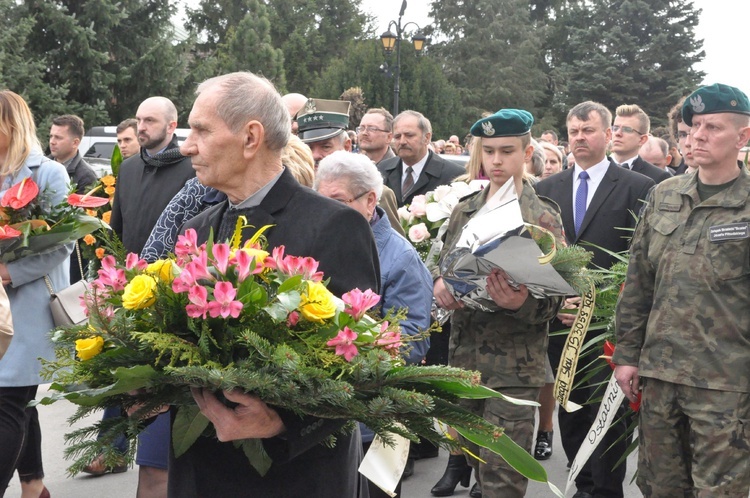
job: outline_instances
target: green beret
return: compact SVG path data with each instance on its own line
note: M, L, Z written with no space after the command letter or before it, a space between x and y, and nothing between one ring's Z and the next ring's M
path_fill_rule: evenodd
M528 111L517 109L501 109L492 115L481 119L472 126L470 132L473 136L490 138L493 137L505 137L520 136L529 133L534 120L533 116Z
M296 120L298 124L298 137L305 143L311 143L328 139L336 136L348 128L349 120L349 113L350 101L314 99L310 98L303 107L297 114Z
M682 119L687 125L692 126L692 119L694 115L722 113L734 113L750 115L750 102L745 94L737 88L728 85L720 84L713 84L713 85L701 87L686 98L681 110Z

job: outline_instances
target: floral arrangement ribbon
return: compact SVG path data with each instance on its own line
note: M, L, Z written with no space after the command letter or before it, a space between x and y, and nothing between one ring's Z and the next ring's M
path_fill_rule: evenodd
M393 433L393 440L391 445L385 443L381 437L376 435L358 470L361 473L391 497L397 496L394 491L400 480L407 462L410 445L410 440Z
M600 443L609 429L624 398L624 394L617 383L613 375L609 381L596 417L571 465L566 484L565 493L566 495L572 484L584 465L588 460Z
M576 317L564 346L554 385L554 393L556 400L562 408L568 412L577 411L581 406L568 400L573 384L580 352L593 315L596 292L593 283L583 296Z

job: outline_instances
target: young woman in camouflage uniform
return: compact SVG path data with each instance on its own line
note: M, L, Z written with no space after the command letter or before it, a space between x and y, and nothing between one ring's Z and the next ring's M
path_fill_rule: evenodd
M548 339L548 323L556 314L562 301L558 298L535 299L525 286L510 286L507 275L497 270L487 278L487 292L500 309L494 313L471 309L456 301L438 274L434 284L434 296L441 307L453 310L449 360L450 365L481 371L484 385L516 398L536 401L545 379L545 358ZM524 174L524 163L534 151L530 143L530 128L534 118L526 110L504 109L475 123L470 132L482 142L481 152L483 169L491 181L487 188L462 200L452 213L441 257L453 250L467 220L484 212L486 202L510 177L514 180L524 221L550 230L562 246L564 239L559 209L553 201L538 196ZM473 487L470 496L499 497L508 498L525 496L527 481L498 456L488 451L471 448L485 463L470 459L470 464L476 468L480 485ZM500 399L469 401L465 406L489 421L505 428L506 434L522 447L530 451L533 443L534 407L513 405Z

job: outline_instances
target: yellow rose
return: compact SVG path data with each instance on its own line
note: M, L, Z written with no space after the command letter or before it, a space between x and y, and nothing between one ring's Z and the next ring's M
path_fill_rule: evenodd
M149 307L154 304L156 298L154 293L157 283L155 279L149 275L138 275L131 280L125 287L122 298L123 302L123 307L127 309L143 309Z
M96 336L86 339L78 339L75 343L76 353L79 359L85 361L92 358L97 355L102 351L104 343L103 337Z
M90 234L86 234L83 239L84 243L88 245L92 245L96 242L96 238L92 235Z
M111 197L114 196L115 192L115 187L111 186L107 186L109 187L105 187L104 191L107 195Z
M112 175L106 175L100 179L101 183L105 185L106 186L111 186L115 185L116 181L116 178Z
M309 321L321 323L326 319L334 316L336 309L332 293L320 282L307 281L307 292L302 292L299 310L303 317Z
M110 223L111 217L111 211L106 211L108 212L103 213L101 217L102 221L103 221L108 224Z
M158 260L155 262L148 265L146 271L148 274L156 276L161 282L170 283L174 280L173 265L172 260L167 259L165 260Z

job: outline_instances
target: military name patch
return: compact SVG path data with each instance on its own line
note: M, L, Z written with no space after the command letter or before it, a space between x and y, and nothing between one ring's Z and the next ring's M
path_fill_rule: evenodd
M713 226L709 227L709 241L714 242L721 242L727 240L732 240L745 239L750 237L750 223L744 222L742 223L737 223Z

